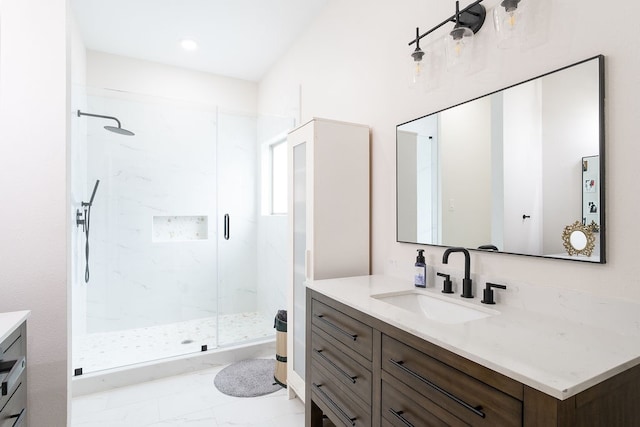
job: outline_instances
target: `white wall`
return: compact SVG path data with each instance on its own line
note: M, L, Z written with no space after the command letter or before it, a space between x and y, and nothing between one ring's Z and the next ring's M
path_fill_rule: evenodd
M69 86L67 76L67 21L65 0L3 0L0 11L0 158L0 220L2 235L0 246L0 312L28 309L33 311L28 323L28 386L29 426L66 426L69 408L68 389L68 303L67 280L69 227L71 219L68 208L68 102Z
M637 113L640 109L640 39L634 26L620 26L619 17L639 15L640 3L623 1L613 8L602 2L570 0L565 1L553 0L542 44L524 51L498 49L489 20L478 34L479 55L475 72L461 80L444 73L439 87L427 93L410 91L406 82L406 64L410 49L407 45L417 27L430 28L452 13L453 3L434 0L407 0L400 3L359 0L348 1L331 0L325 11L261 82L259 103L260 113L284 114L295 107L293 94L298 85L302 86L302 119L317 116L369 124L372 129L372 265L374 273L392 272L410 280L416 245L395 243L395 125L601 53L606 56L607 219L608 261L605 266L518 256L472 253L473 272L507 283L514 281L586 290L595 294L606 294L640 301L640 263L636 262L640 228L636 219L640 206L640 198L634 197L636 169L633 159L640 155L640 146L636 142ZM427 263L441 267L442 248L426 247ZM451 268L463 268L461 258L451 260ZM483 4L490 8L498 2L486 0ZM445 28L433 36L439 38Z
M441 210L442 244L451 246L464 240L471 248L491 243L492 174L491 167L491 97L485 97L472 103L468 103L440 112L439 138L440 144L439 154L441 195L442 205ZM473 228L467 225L474 224Z
M219 76L207 73L189 70L167 65L89 50L87 54L87 85L92 88L111 89L127 92L203 104L207 106L219 106L226 111L230 111L255 114L257 110L257 84L252 82Z

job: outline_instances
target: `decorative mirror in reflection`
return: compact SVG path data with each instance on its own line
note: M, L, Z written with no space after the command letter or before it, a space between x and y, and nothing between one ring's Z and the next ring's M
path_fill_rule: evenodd
M471 248L496 247L499 252L604 263L604 123L604 57L598 56L567 67L400 125L397 129L397 241L402 242ZM592 254L588 257L582 252L568 255L561 237L565 226L576 222L590 230L595 240Z
M571 225L566 226L562 234L563 244L569 256L578 256L582 255L587 257L591 257L595 248L596 239L595 239L594 234L590 228L583 225L577 221Z

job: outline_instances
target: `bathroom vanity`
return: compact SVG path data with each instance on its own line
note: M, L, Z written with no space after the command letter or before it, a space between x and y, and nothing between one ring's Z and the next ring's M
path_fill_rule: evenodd
M26 345L27 341L26 330L26 320L30 313L29 311L17 311L19 312L0 313L0 427L12 427L27 426L27 394Z
M571 318L554 316L541 310L525 310L520 307L498 303L490 308L480 303L480 298L462 302L459 295L444 296L438 289L416 290L410 282L383 276L362 276L309 282L307 293L307 337L306 426L413 426L468 425L483 426L631 426L640 419L640 345L638 325L623 329L615 328L620 316L632 316L639 308L630 303L600 300L592 305L583 299L566 305ZM600 319L584 320L577 306L599 317L605 305L619 314L608 324ZM424 299L416 310L406 303ZM424 309L434 301L433 307Z

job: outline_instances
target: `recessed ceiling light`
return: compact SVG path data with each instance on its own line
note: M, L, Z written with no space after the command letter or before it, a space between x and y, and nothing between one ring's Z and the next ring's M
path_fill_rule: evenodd
M196 42L194 40L188 39L184 39L181 41L181 45L183 49L191 51L197 50L198 46Z

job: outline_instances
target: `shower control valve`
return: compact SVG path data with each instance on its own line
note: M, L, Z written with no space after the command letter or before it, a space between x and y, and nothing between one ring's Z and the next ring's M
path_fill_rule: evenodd
M76 225L78 228L81 224L83 228L83 233L85 230L85 223L86 223L85 219L86 213L86 209L83 213L80 209L76 209Z

